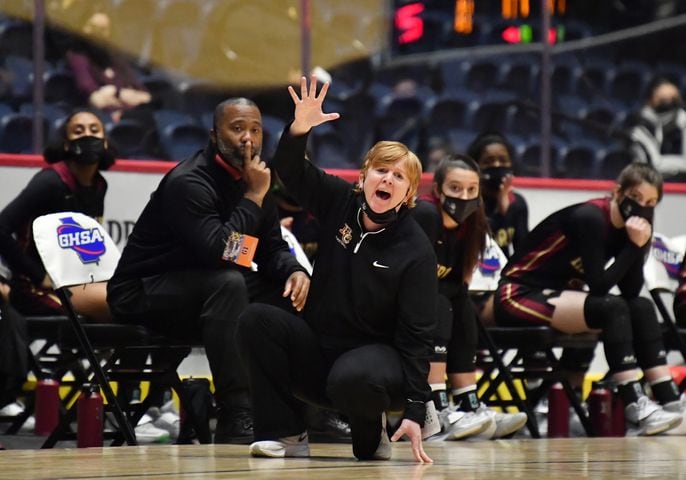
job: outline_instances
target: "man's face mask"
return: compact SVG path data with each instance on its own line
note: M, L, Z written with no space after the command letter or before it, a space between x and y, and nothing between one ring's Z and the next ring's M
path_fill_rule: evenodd
M480 205L480 198L476 198L467 200L448 196L442 193L442 208L455 222L462 223L473 213L477 210Z
M484 187L490 191L497 191L499 190L504 178L513 174L512 167L490 167L482 169L481 178Z
M70 158L79 164L88 165L97 164L105 154L106 150L104 139L93 136L83 136L67 142L67 152Z
M619 204L619 210L622 217L625 222L631 217L634 216L640 217L645 219L652 224L654 216L654 207L643 206L635 200L627 196L625 196Z

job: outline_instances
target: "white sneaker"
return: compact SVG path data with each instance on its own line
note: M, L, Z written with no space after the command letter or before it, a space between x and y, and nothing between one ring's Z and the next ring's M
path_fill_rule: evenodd
M255 457L268 457L272 458L295 457L309 457L310 453L307 431L302 433L303 434L286 437L276 440L270 440L258 441L251 444L249 450L251 455Z
M669 402L661 407L667 412L680 414L682 418L682 422L678 426L667 431L665 435L686 435L686 395L682 394L678 401Z
M136 441L141 444L156 443L169 443L170 439L170 434L165 430L158 428L153 424L153 420L151 416L147 414L144 414L139 421L137 426L135 428Z
M0 416L15 417L23 413L25 409L24 405L19 401L14 402L6 405L0 409ZM35 418L33 415L28 417L22 425L20 429L22 431L33 431L35 427Z
M440 439L453 440L459 440L470 436L479 434L492 427L494 423L493 419L488 415L484 413L474 412L466 412L459 410L454 406L450 406L438 412L439 419L442 427L442 433L437 435Z
M173 401L170 401L164 404L161 408L151 407L147 412L153 419L153 425L158 428L167 431L172 439L178 438L180 429L180 417L174 405Z
M385 412L382 412L382 427L380 441L378 446L371 459L378 460L390 460L392 453L392 448L390 440L387 431L386 427L387 423L386 416Z
M473 435L470 439L484 440L501 438L511 434L517 431L525 425L527 420L527 416L525 412L509 413L500 412L490 409L483 402L477 411L488 416L492 419L492 425L479 434Z
M677 413L669 412L665 410L646 396L640 396L638 401L630 404L625 407L625 419L627 426L627 436L654 435L661 433L676 427L682 423L682 413Z

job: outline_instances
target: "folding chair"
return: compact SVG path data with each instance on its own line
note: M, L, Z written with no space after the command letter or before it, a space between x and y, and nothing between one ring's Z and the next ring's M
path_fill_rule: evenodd
M650 253L644 267L644 273L645 285L659 312L663 323L665 346L671 350L678 350L686 362L686 329L677 326L672 316L671 309L665 305L664 298L669 298L671 302L678 286L678 276L680 267L686 251L686 235L679 236L670 238L655 232L652 242Z
M532 326L514 327L486 326L478 322L481 345L489 354L477 356L477 365L483 372L477 383L477 387L486 403L505 409L510 406L514 406L527 414L527 428L533 438L541 438L533 408L555 382L561 383L571 405L579 417L586 433L590 436L592 429L588 415L581 404L565 374L559 367L559 360L554 350L560 348L586 348L595 347L598 337L594 334L566 335L545 326ZM500 278L500 272L507 262L507 257L492 239L488 236L485 255L474 273L470 287L470 294L490 294L494 292ZM514 380L543 379L542 385L528 393L516 387ZM536 356L533 363L531 359L534 352L543 352L544 356ZM511 398L504 397L499 390L502 386Z
M128 417L111 388L110 381L127 382L151 381L171 386L179 396L182 406L186 407L190 405L176 370L182 359L189 353L191 346L174 344L152 336L144 327L136 325L112 324L82 324L69 298L68 287L110 280L119 259L119 253L114 243L102 226L88 216L73 212L64 212L38 217L33 224L33 235L38 252L59 296L69 320L69 329L60 329L59 344L61 351L74 351L80 360L86 358L88 367L80 378L99 385L104 394L108 409L114 416L118 432L106 433L104 438L113 438L113 445L121 444L124 440L128 445L137 445L132 425L136 424L147 408L149 398L128 410ZM69 429L77 411L73 403L61 417L59 425L45 441L43 448L51 448L58 440L76 437ZM122 366L121 362L127 355L136 354L140 357L141 353L165 352L163 362L138 367ZM195 424L192 408L185 408L189 420ZM79 393L81 385L75 385L69 394L75 396ZM209 444L208 433L200 440Z

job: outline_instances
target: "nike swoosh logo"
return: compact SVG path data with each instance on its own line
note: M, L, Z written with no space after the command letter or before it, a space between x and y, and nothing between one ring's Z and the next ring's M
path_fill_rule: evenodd
M379 268L383 268L387 269L390 268L389 266L378 263L378 261L374 261L372 265L375 267Z

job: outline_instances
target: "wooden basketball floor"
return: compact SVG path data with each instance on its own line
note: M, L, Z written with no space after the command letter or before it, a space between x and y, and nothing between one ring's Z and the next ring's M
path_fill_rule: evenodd
M686 478L686 439L680 437L607 438L533 439L468 442L437 442L426 444L427 453L436 461L430 465L419 465L413 462L408 443L395 444L392 461L360 462L353 459L350 445L312 444L310 459L261 459L248 457L246 446L206 445L115 447L92 449L14 450L0 451L0 479L89 479L93 478L128 479L142 478L159 479L253 478L260 479L357 479L466 480L557 479L600 478L624 479L645 478L668 479Z

